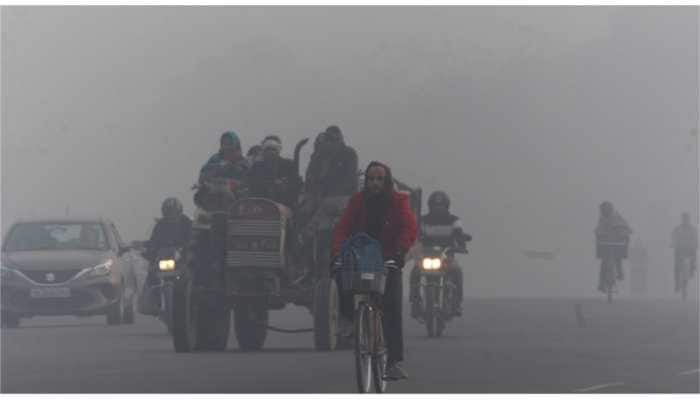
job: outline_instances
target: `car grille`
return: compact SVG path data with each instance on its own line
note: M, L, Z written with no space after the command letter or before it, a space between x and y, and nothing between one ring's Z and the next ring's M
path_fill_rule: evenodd
M6 301L10 304L33 313L59 314L63 313L70 314L86 306L89 306L95 299L93 295L87 291L81 290L73 290L69 298L36 299L31 297L28 290L17 291L10 296L2 296L9 297Z
M37 283L44 284L57 284L65 282L71 279L77 275L82 269L74 269L72 270L48 271L20 271L25 275L33 281ZM48 279L53 277L53 280Z

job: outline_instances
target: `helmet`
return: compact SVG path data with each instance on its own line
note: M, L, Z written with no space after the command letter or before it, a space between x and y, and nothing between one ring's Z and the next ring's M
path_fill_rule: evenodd
M183 209L182 205L179 200L173 197L171 197L164 200L161 207L162 216L166 218L171 217L175 217L179 216L183 213Z
M450 205L450 199L448 195L443 191L435 191L429 196L428 201L428 205L430 209L431 209L438 205L442 205L449 209Z

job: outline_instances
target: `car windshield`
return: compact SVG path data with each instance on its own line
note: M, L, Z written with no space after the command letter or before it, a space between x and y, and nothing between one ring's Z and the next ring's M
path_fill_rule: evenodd
M9 232L4 249L6 251L64 250L106 250L108 246L102 225L98 223L23 223L17 225Z

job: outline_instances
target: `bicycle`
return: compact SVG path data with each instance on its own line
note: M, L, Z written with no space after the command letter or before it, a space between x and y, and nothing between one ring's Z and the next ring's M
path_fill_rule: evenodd
M689 257L683 257L682 261L678 267L679 269L677 273L680 285L680 289L681 295L682 300L687 300L687 289L689 281L692 277L691 268L691 261Z
M356 382L359 393L369 393L373 386L376 393L386 393L388 380L386 373L388 354L384 335L382 303L388 269L399 269L394 260L384 262L382 268L368 271L350 267L342 268L336 264L336 273L340 272L341 286L344 291L352 293L354 314L353 319L354 354L355 362Z
M601 264L602 282L605 295L606 294L608 303L612 303L613 295L616 291L616 284L618 280L615 269L622 250L628 246L626 242L609 242L598 241L599 253L599 258L601 258Z

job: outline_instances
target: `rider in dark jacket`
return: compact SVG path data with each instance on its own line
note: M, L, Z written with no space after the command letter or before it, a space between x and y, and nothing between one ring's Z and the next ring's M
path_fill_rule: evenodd
M287 159L280 156L282 148L281 140L276 136L272 135L265 138L262 145L263 149L261 160L253 164L248 176L248 180L251 196L266 198L285 205L292 208L296 205L302 183L297 171L293 160Z
M156 259L159 249L166 247L172 247L181 248L186 246L190 238L192 227L192 222L183 212L181 203L175 198L166 198L161 206L162 218L158 220L147 243L145 251L143 255L148 262L149 266L144 289L150 288L158 284ZM155 298L159 298L159 293L156 289L148 292Z
M450 200L447 194L442 191L436 191L430 195L428 201L429 213L421 217L419 240L421 246L428 246L453 247L457 249L466 249L466 241L471 240L471 236L464 233L459 217L453 215L449 212ZM461 268L453 254L449 254L449 262L447 266L447 277L452 280L456 287L456 297L455 311L457 315L461 315L461 305L463 297L463 276ZM412 305L412 317L419 319L422 301L419 288L420 280L420 268L421 257L417 258L410 275L410 298Z
M358 158L354 149L346 145L341 130L336 126L330 126L316 140L314 153L313 153L306 172L305 193L322 198L334 196L350 196L358 190Z
M199 183L202 183L205 179L214 177L237 178L242 178L247 172L249 168L249 162L242 154L241 144L238 135L232 131L227 131L222 134L220 138L220 148L218 152L210 157L200 171Z
M152 265L155 261L155 258L159 249L170 246L175 247L184 247L188 242L190 238L192 226L192 221L183 212L181 203L175 198L167 198L161 206L162 218L158 219L148 242L144 256Z

